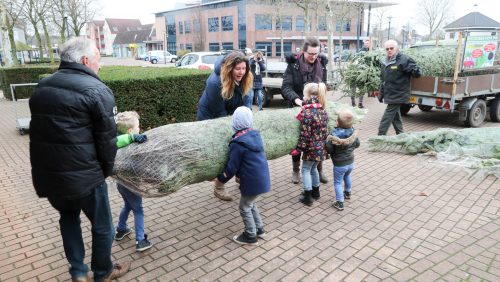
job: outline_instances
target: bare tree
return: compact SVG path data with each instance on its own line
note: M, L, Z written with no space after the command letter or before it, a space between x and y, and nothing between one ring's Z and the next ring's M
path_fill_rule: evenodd
M17 59L17 52L14 35L14 28L19 21L21 16L21 7L23 7L26 0L9 0L5 5L4 0L0 0L0 4L2 23L0 24L2 30L1 32L3 37L3 30L7 30L9 40L10 50L10 56L12 60L4 62L8 65L12 64L17 66L19 63ZM4 56L5 61L8 57ZM2 42L6 42L3 39ZM5 45L4 48L5 51Z
M46 20L50 19L49 14L51 5L51 1L49 0L38 0L37 6L36 4L36 13L37 13L44 32L44 36L47 44L47 51L52 65L54 62L54 56L52 50L52 44L49 32L48 21Z
M328 3L332 24L333 26L333 22L340 25L339 32L339 41L340 51L342 50L343 42L343 34L345 25L349 23L360 7L358 3L352 2L348 0L329 0ZM333 27L332 30L333 33ZM333 59L333 54L332 57Z
M374 26L377 28L373 30L376 35L376 42L378 43L374 44L372 42L372 47L379 46L381 46L383 42L383 29L382 27L384 22L386 18L387 10L386 8L376 8L373 14L374 16Z
M51 10L52 20L54 25L58 28L59 32L60 41L59 43L61 44L66 41L66 29L68 28L66 25L65 16L68 15L67 1L65 0L50 0L52 1Z
M432 38L434 34L444 23L452 13L453 4L453 0L420 0L418 4L417 12L417 16L422 23L428 28L429 34L429 38Z
M67 0L66 3L67 6L68 28L71 28L75 36L80 36L82 28L89 22L92 21L97 11L94 5L94 0Z
M310 28L309 15L312 8L313 10L313 5L315 1L316 0L292 0L294 4L298 7L303 10L304 18L304 32L306 36L310 35L311 30Z
M26 4L23 8L23 12L28 19L31 24L34 31L34 35L36 40L39 52L39 57L40 61L43 61L44 48L42 47L44 46L40 33L39 28L38 26L41 20L39 11L40 7L39 6L39 2L36 0L26 0Z
M278 28L278 21L280 24L279 28L280 32L280 43L281 49L280 60L284 62L284 36L283 32L284 18L283 10L286 8L290 7L290 1L288 0L260 0L259 2L263 4L269 5L275 7L280 7L277 9L269 9L272 10L272 19L273 21L273 18L276 23L276 28Z

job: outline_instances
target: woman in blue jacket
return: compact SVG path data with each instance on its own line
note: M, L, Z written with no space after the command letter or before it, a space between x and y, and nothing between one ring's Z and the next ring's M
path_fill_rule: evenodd
M210 119L232 115L236 108L244 105L244 101L246 96L253 87L253 77L251 73L248 59L240 51L234 51L226 56L220 61L216 63L214 71L209 77L206 82L206 86L202 96L199 101L197 115L197 120L203 120Z
M221 61L216 62L214 71L209 77L206 82L206 86L198 104L197 119L198 121L217 118L232 115L238 106L244 106L244 102L253 85L253 79L248 60L242 52L235 51L225 56ZM214 193L217 198L226 201L232 201L233 197L226 193L224 186L214 187Z

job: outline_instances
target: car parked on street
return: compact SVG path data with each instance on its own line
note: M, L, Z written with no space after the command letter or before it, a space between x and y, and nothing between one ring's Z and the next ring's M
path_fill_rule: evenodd
M176 64L176 67L181 68L185 68L198 69L203 70L214 69L214 65L217 60L224 55L220 52L193 52L185 54Z
M333 58L334 62L338 62L341 61L345 62L348 61L351 56L352 56L353 52L349 50L343 50L341 51L336 51L333 56Z
M168 62L174 63L177 61L178 57L176 55L169 53L171 52L160 50L153 50L155 51L150 51L149 50L148 55L145 59L147 61L149 60L152 64Z

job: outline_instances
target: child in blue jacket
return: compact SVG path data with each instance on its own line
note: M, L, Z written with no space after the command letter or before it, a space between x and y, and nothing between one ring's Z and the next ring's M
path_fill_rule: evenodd
M245 244L256 245L258 242L258 237L263 238L265 234L264 227L259 211L255 202L259 195L270 191L270 177L268 165L263 143L259 131L252 129L253 119L251 110L247 107L241 106L236 109L232 117L232 127L234 134L229 144L229 158L223 172L219 174L215 180L216 187L221 186L228 181L235 175L240 178L240 187L241 197L239 206L240 214L246 227L242 234L234 236L233 239L237 244Z

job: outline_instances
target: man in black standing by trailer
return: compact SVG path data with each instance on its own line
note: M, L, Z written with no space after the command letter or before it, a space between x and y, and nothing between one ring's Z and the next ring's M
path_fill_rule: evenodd
M307 37L304 42L302 49L298 54L288 56L286 58L288 65L285 71L281 89L283 97L287 99L291 107L296 106L302 106L304 84L312 82L319 83L321 82L326 83L327 79L327 70L326 66L328 62L327 57L320 52L320 43L318 39L314 37ZM292 182L296 184L300 182L300 162L301 154L292 156L293 171L292 174ZM320 177L320 181L323 183L328 183L328 179L324 175L322 169L322 162L319 162L317 167Z
M384 45L386 52L386 57L381 63L381 82L378 99L388 105L379 124L378 135L386 135L389 128L392 123L397 134L403 133L403 125L400 111L401 105L409 102L410 94L410 82L411 76L420 77L421 73L414 60L407 56L400 53L397 42L393 40L387 40Z
M30 156L33 184L38 196L48 198L49 202L60 214L59 224L65 253L70 266L69 271L73 281L90 281L87 266L84 262L85 250L80 223L80 214L82 210L92 224L92 251L91 266L94 276L94 281L110 281L123 275L130 267L130 262L112 265L111 253L114 231L105 178L111 175L117 150L116 141L116 124L114 118L116 111L113 93L97 76L100 56L94 41L83 37L74 37L60 47L61 60L60 67L56 73L41 80L29 102L31 112L30 135Z

